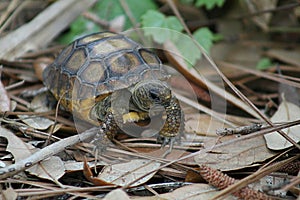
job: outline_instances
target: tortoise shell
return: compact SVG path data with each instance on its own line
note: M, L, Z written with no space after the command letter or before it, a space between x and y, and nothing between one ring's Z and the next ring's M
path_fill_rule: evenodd
M43 77L44 83L65 108L74 113L80 118L93 123L94 119L91 119L90 112L91 108L98 102L102 100L113 92L130 87L142 80L147 79L166 79L167 75L162 68L161 62L157 56L137 43L123 35L110 32L101 32L92 34L79 38L63 49L54 62L45 69L43 73Z

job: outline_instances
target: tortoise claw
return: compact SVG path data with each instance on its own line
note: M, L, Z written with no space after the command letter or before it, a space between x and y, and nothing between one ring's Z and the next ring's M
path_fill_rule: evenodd
M96 135L91 142L94 146L93 151L94 153L97 152L101 154L105 152L108 146L109 146L113 143L111 141L104 132L100 129L100 130Z
M162 148L169 144L169 147L167 151L163 154L163 157L167 156L170 152L171 153L172 150L174 146L174 142L178 139L175 137L164 137L160 135L159 135L157 139L157 142L160 143L161 143L161 148Z

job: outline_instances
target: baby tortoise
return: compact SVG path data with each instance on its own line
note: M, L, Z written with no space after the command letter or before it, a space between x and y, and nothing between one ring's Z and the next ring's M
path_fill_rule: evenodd
M163 106L166 116L166 120L162 128L159 132L158 140L164 145L171 143L170 148L173 145L174 139L183 129L183 113L178 101L171 91L166 81L169 76L163 68L161 62L157 56L137 43L123 35L110 32L101 32L88 35L80 38L74 41L61 52L53 63L46 68L43 73L43 77L44 83L58 100L60 99L63 106L77 117L85 121L95 125L100 125L101 131L105 133L107 138L112 139L120 129L122 124L133 121L137 122L149 117L149 109L157 105ZM116 106L112 106L114 101L117 102Z

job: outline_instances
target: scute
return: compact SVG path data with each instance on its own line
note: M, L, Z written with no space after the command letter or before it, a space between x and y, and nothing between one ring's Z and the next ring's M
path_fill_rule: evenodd
M84 69L79 75L78 73L79 78L81 79L83 83L89 83L95 86L98 84L102 83L106 80L107 76L106 70L104 65L105 64L100 61L90 61Z
M137 45L126 40L127 39L119 38L107 38L109 39L99 41L91 47L91 49L90 54L91 58L102 58L114 52L116 52L120 50L129 49L135 48Z
M156 64L160 63L160 61L158 57L156 55L149 51L145 49L141 49L140 48L139 53L143 59L144 61L144 63L151 64Z
M112 55L105 59L105 62L106 66L110 66L107 69L110 78L111 77L116 77L121 76L127 73L128 71L140 66L142 63L138 58L133 52L121 52Z
M68 57L72 55L72 51L74 50L74 45L73 43L69 45L66 48L61 51L58 57L57 57L55 62L58 66L64 64L64 63Z
M68 60L67 60L65 65L63 69L67 73L71 75L76 74L82 67L86 62L88 62L86 55L85 49L83 48L78 48L80 49L75 49L73 53L70 56Z
M112 37L118 35L118 34L110 32L101 32L99 33L91 34L88 36L83 37L79 39L78 38L77 44L78 46L82 45L86 45L88 44L104 38Z

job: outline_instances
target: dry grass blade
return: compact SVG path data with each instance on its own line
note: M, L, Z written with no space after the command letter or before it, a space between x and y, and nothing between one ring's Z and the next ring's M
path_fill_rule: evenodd
M218 64L221 66L228 68L231 68L247 72L248 73L253 74L259 77L261 77L278 82L283 84L287 84L287 85L295 87L300 88L300 83L299 83L285 79L281 77L278 77L274 74L264 72L260 71L254 70L247 68L235 65L236 64L233 64L225 62L219 62Z
M201 104L198 103L193 101L190 99L179 94L176 94L176 97L181 101L199 110L208 114L216 119L229 125L233 127L235 126L235 124L230 122L230 121L225 120L225 117L221 114L213 110L201 105Z
M0 35L6 26L4 25L6 24L8 20L9 21L8 19L11 14L18 6L21 2L20 0L14 0L10 2L5 12L1 15L0 20Z
M10 110L10 100L7 94L6 90L3 85L0 79L0 95L1 93L0 100L0 112L5 112ZM1 76L1 71L0 73L0 78Z
M90 7L96 0L85 0L81 1L71 0L62 0L56 2L51 5L37 16L33 20L14 31L5 36L0 39L0 47L2 50L0 53L0 58L4 58L7 60L12 60L22 55L26 52L30 50L36 50L47 45L54 38L63 30L83 11Z

